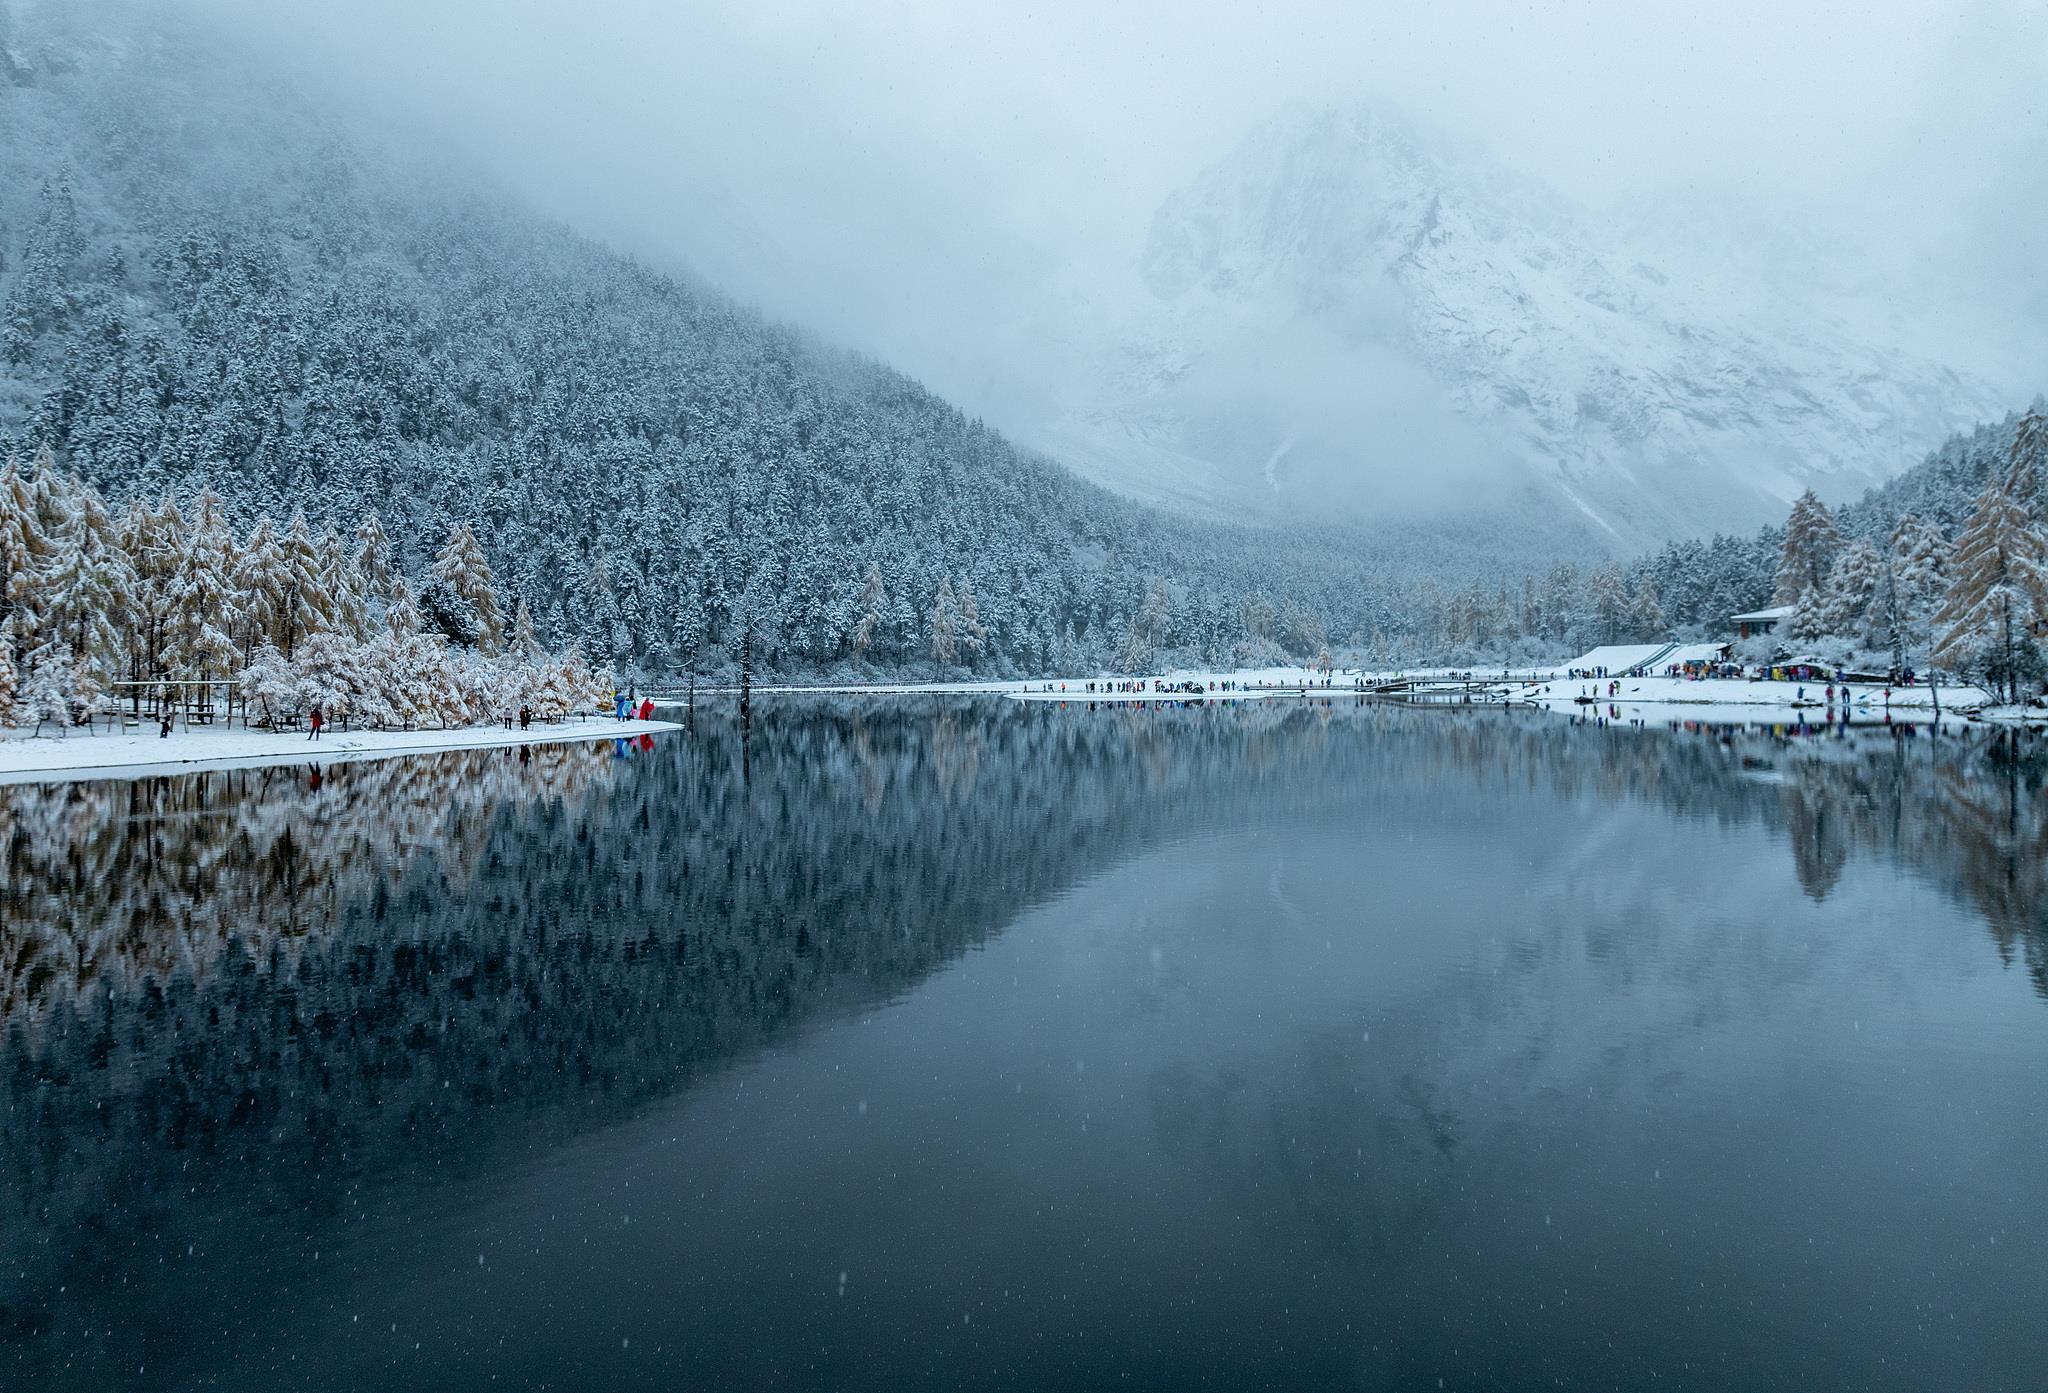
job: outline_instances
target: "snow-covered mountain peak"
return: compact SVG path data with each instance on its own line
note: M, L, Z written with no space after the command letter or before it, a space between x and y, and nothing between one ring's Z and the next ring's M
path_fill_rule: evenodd
M1137 265L1136 310L1106 336L1085 403L1046 433L1046 443L1113 484L1235 511L1251 500L1268 507L1470 506L1474 495L1542 499L1559 520L1617 547L1772 520L1806 486L1843 497L1892 474L1951 431L2002 409L1995 391L1893 346L1860 341L1838 326L1854 320L1698 256L1654 245L1637 226L1587 214L1542 185L1380 107L1291 111L1263 125L1159 207ZM1452 494L1432 499L1416 480L1434 473L1458 481Z

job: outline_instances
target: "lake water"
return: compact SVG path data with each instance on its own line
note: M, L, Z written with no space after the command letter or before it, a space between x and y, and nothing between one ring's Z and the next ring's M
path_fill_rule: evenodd
M2048 755L2028 737L1973 730L1726 731L1595 726L1528 710L1417 711L1351 704L1095 710L980 699L769 699L648 742L0 790L0 1386L23 1389L1333 1388L2038 1389L2048 1382L2048 1240L2040 1195L2048 1154Z

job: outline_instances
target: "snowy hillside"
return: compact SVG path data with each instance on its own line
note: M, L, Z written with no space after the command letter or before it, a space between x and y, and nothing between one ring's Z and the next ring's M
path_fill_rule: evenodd
M591 659L649 671L730 668L745 643L762 669L929 668L937 629L959 623L958 667L997 672L1102 661L1129 645L1131 625L1156 584L1172 604L1142 627L1150 643L1225 652L1287 644L1312 655L1327 633L1372 632L1396 624L1385 559L1348 534L1216 527L1130 503L1011 443L904 376L770 321L684 274L665 274L578 236L410 142L397 142L291 87L224 37L141 0L81 0L56 7L0 0L0 457L48 449L117 504L221 491L240 529L259 511L348 527L371 510L382 515L408 573L456 522L471 523L511 607L524 600L548 645L579 637ZM1469 540L1450 562L1470 571L1487 555Z
M1043 433L1043 442L1104 481L1143 495L1231 510L1261 503L1276 510L1336 495L1366 513L1493 504L1531 526L1568 530L1574 514L1611 548L1774 521L1805 487L1842 499L1888 477L1945 436L2007 406L1991 388L1898 350L1861 341L1813 307L1700 263L1658 264L1638 241L1470 152L1454 150L1382 111L1291 114L1261 129L1157 210L1125 318L1096 349L1095 389Z

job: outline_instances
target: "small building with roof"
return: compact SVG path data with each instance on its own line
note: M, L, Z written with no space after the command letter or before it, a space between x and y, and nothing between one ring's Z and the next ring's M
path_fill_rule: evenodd
M1796 605L1783 605L1731 616L1739 640L1772 634L1781 623L1789 619L1795 611Z

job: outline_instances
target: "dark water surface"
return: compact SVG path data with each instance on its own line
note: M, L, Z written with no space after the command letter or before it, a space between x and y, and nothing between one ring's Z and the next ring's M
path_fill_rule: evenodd
M303 769L0 790L0 1387L26 1389L938 1388L2038 1389L2048 1385L2048 804L2041 747L2013 734L1862 729L1816 736L1597 728L1534 712L1419 712L1360 706L1088 711L983 700L763 701L747 738L725 713L645 748L535 748Z

